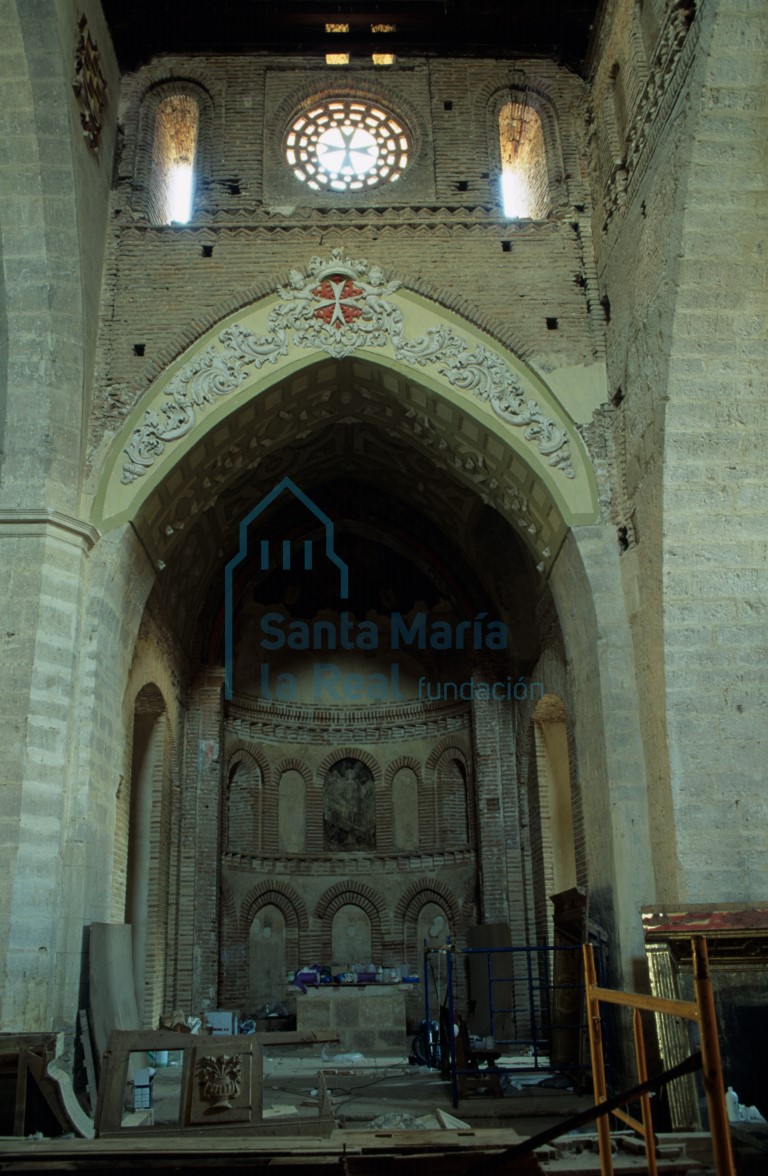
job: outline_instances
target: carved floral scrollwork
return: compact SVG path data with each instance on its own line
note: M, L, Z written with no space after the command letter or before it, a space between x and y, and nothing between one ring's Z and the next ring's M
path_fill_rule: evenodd
M397 359L414 367L436 366L441 376L452 385L488 403L507 425L525 428L525 439L534 443L550 464L572 479L574 475L567 433L547 417L534 399L527 399L515 373L502 358L480 344L472 349L451 329L441 325L430 326L418 339L405 340L403 314L389 299L402 285L396 280L387 281L381 268L364 260L344 260L340 249L332 249L330 260L312 257L307 277L296 270L290 271L288 286L278 286L279 299L267 318L268 331L261 338L237 322L218 333L220 349L212 345L184 365L169 382L160 412L148 408L124 451L128 459L123 466L122 483L129 484L144 474L164 452L167 445L193 430L200 409L236 391L253 372L287 354L290 346L320 350L335 358L343 358L362 348L381 348L391 343Z
M79 36L75 53L75 71L72 87L79 100L81 107L80 120L83 134L88 144L95 151L99 148L101 134L103 114L106 102L107 84L102 71L99 50L91 37L86 15L82 15L78 23Z
M242 1055L218 1055L216 1056L204 1056L198 1061L197 1071L202 1101L207 1102L211 1113L231 1109L233 1101L240 1093L242 1078Z
M477 488L480 498L488 505L493 505L492 495L499 491L499 483L488 468L484 455L465 445L454 446L453 464L462 477L473 482ZM502 488L500 503L503 510L514 519L518 526L530 536L530 541L540 557L537 570L542 571L551 553L549 547L543 544L538 527L533 519L529 501L521 492L510 487ZM448 446L444 438L439 436L432 422L412 408L405 413L412 433L426 448L446 450Z
M535 400L526 398L518 379L503 359L480 344L471 351L449 327L437 326L429 328L418 340L403 343L395 349L398 357L416 366L423 366L428 362L437 364L441 375L451 384L489 403L498 416L511 426L525 428L525 439L535 443L550 465L560 469L569 478L575 477L567 434L545 415Z

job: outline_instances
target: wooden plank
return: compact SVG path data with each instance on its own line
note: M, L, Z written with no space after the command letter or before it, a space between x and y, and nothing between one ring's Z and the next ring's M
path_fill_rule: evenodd
M27 1070L52 1114L64 1133L71 1132L73 1125L61 1097L58 1085L49 1075L47 1071L47 1061L45 1057L29 1052L26 1059Z
M0 1054L11 1053L17 1053L24 1048L38 1052L45 1052L51 1055L58 1054L62 1037L62 1033L52 1032L41 1032L37 1033L0 1033Z
M472 1130L469 1124L438 1107L435 1110L435 1114L441 1127L448 1130Z
M325 1075L322 1070L318 1072L318 1082L319 1100L318 1107L320 1118L334 1118L332 1106L329 1095Z
M14 1126L13 1133L16 1137L26 1135L25 1129L27 1086L28 1078L27 1061L28 1051L20 1048L17 1058Z
M312 1045L338 1042L339 1038L337 1031L281 1031L270 1033L258 1033L245 1035L197 1034L187 1034L165 1029L155 1030L116 1030L110 1035L109 1048L133 1052L158 1051L181 1051L199 1046L202 1041L241 1043L253 1040L260 1045Z
M388 1139L386 1133L364 1132L337 1129L324 1136L317 1132L317 1118L311 1117L299 1122L315 1128L314 1135L269 1137L242 1130L239 1135L232 1133L220 1134L204 1129L202 1134L191 1135L178 1129L153 1136L135 1135L132 1130L118 1135L93 1140L77 1139L35 1141L34 1156L62 1156L123 1157L129 1139L131 1152L139 1156L153 1153L192 1156L239 1154L254 1156L300 1152L307 1155L341 1155L361 1154L367 1145L375 1152L394 1154L403 1146L413 1151L415 1136L426 1150L470 1154L474 1151L494 1151L519 1141L508 1128L479 1129L467 1134L437 1130L404 1133L396 1132ZM4 1155L22 1153L29 1157L31 1153L30 1144L23 1140L0 1139L0 1152ZM404 1144L400 1136L407 1136L411 1142ZM668 1136L670 1140L677 1141L677 1136Z
M639 1009L652 1012L669 1014L693 1021L698 1020L698 1010L695 1002L677 1000L634 993L628 993L596 986L591 989L593 996L601 1002Z
M596 1103L605 1102L607 1095L607 1086L604 1065L604 1053L601 1016L599 1002L596 996L597 989L594 950L591 945L582 945L585 988L585 995L589 1036L593 1088ZM608 1115L603 1115L597 1122L601 1176L613 1176L612 1154L610 1136L610 1125Z
M424 1152L441 1151L470 1151L479 1147L510 1147L522 1142L522 1138L510 1129L473 1129L464 1130L422 1129L382 1131L348 1131L343 1134L346 1139L354 1142L355 1146L364 1150L383 1151L394 1151L401 1149ZM340 1132L334 1135L334 1140L343 1136Z
M89 1099L91 1112L95 1107L97 1088L96 1070L90 1032L87 1010L80 1010L78 1016L84 1060L87 1078Z
M252 1037L264 1046L273 1045L295 1045L328 1044L339 1043L340 1037L338 1031L311 1031L307 1030L297 1031L284 1030L266 1033L256 1033L248 1036Z
M617 1109L612 1112L614 1116L637 1132L644 1138L644 1134L645 1130L644 1125L640 1120L638 1120L630 1114L620 1109Z
M434 1151L427 1155L406 1155L390 1154L378 1156L345 1157L345 1172L350 1176L387 1176L392 1172L408 1176L432 1176L467 1176L467 1155ZM543 1172L534 1155L496 1161L493 1171L500 1174L512 1173L516 1176L539 1176ZM478 1150L473 1157L473 1170L483 1160L498 1157L498 1151Z

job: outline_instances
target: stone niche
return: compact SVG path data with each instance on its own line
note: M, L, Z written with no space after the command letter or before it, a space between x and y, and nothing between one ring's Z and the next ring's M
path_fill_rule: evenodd
M323 812L324 846L325 850L374 850L376 846L376 823L373 774L362 761L351 758L337 760L325 778L323 789Z
M341 907L333 917L332 930L332 974L338 974L360 964L367 970L372 960L373 951L370 919L362 907L349 903Z
M353 986L308 990L305 996L297 997L297 1028L305 1030L332 1029L338 1031L341 1050L353 1050L372 1054L402 1051L407 1040L405 989L395 985L370 985L362 987Z

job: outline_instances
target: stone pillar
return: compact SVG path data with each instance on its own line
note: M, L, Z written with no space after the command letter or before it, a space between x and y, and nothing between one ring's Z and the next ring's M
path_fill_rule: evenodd
M511 722L503 712L504 702L474 697L472 703L477 838L480 885L481 920L485 923L510 923L507 829L504 817L504 807L515 788L505 787L505 781L514 781ZM474 676L475 686L487 677L481 670Z
M187 719L184 781L181 799L181 845L179 876L178 961L177 998L183 1008L195 1013L217 1007L220 832L223 731L223 674L221 680L209 678L199 690L190 706Z
M612 528L595 526L572 529L557 558L550 581L564 637L570 682L577 761L574 766L581 782L591 917L608 932L610 960L615 970L611 980L632 982L636 960L645 957L640 908L654 892L646 769L640 729L633 648L621 583L618 551Z
M101 153L93 152L84 141L71 85L77 36L77 12L55 0L2 4L4 97L0 109L0 209L0 596L3 606L0 646L3 668L0 728L3 756L0 796L0 869L7 882L0 900L0 962L4 977L0 1022L2 1030L36 1030L68 1027L76 1018L83 946L83 911L87 900L88 787L75 765L81 729L76 714L85 611L86 557L96 538L94 530L78 519L85 420L96 331L119 86L116 63L98 6L91 6L112 104L105 114ZM104 888L108 888L108 867L102 862Z
M667 901L704 903L765 900L766 803L765 707L768 673L765 651L768 587L766 452L768 448L768 397L766 393L768 276L762 251L766 232L764 56L768 33L766 6L739 0L721 0L702 8L701 69L690 92L702 112L692 130L689 173L677 184L684 210L677 252L675 303L665 311L671 330L664 455L662 562L665 694L670 786L666 823L677 832Z
M0 946L4 976L0 1023L3 1030L49 1030L63 1015L74 1020L82 943L83 854L86 836L72 776L77 736L75 688L79 666L86 557L95 536L91 528L51 512L0 511L0 595L4 602L1 638L4 654L4 685L0 707L4 783L0 793L0 837L3 877L14 880L4 888L0 900ZM61 991L62 974L67 976L67 996Z

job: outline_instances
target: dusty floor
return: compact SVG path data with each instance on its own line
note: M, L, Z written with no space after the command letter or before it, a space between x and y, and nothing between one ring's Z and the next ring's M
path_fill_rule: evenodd
M147 1112L125 1114L126 1135L102 1140L0 1140L0 1168L29 1162L33 1148L35 1164L51 1170L60 1162L79 1170L97 1170L101 1162L182 1167L220 1166L222 1148L230 1166L253 1166L255 1152L265 1151L300 1170L306 1148L332 1167L349 1150L371 1157L398 1146L421 1156L437 1150L508 1147L521 1138L534 1137L592 1105L591 1097L555 1087L547 1072L525 1073L506 1059L509 1076L503 1098L474 1094L453 1107L450 1083L437 1071L410 1065L404 1053L351 1060L321 1046L264 1047L263 1114L299 1128L283 1139L220 1137L214 1149L202 1139L137 1134L129 1147L130 1126L147 1126ZM600 1167L593 1124L575 1135L560 1136L555 1144L536 1149L537 1170L549 1176L597 1176ZM681 1176L707 1176L712 1173L710 1140L705 1133L659 1136L659 1172ZM152 1120L167 1127L180 1121L181 1064L158 1065L152 1084ZM764 1176L768 1152L768 1134L735 1132L737 1176ZM648 1172L639 1139L613 1129L615 1171L625 1176ZM312 1122L318 1118L323 1081L326 1085L337 1129L313 1142ZM452 1130L457 1124L443 1118L446 1113L469 1125L469 1130Z
M542 1087L539 1083L553 1080L546 1070L528 1074L513 1068L502 1099L486 1094L474 1094L453 1108L450 1083L437 1071L410 1065L406 1054L370 1056L352 1065L333 1048L310 1047L265 1047L263 1109L267 1116L315 1118L319 1104L319 1072L323 1072L333 1111L340 1127L364 1126L383 1115L399 1114L417 1118L432 1115L438 1107L477 1127L513 1126L520 1135L532 1135L592 1104L591 1096L579 1096L572 1091ZM180 1066L172 1064L156 1070L152 1094L154 1121L159 1124L177 1122L180 1086Z
M514 1080L521 1090L508 1089L502 1099L485 1094L476 1094L460 1101L456 1109L452 1104L450 1083L438 1071L410 1065L406 1056L380 1056L354 1066L334 1063L332 1052L329 1061L318 1057L318 1052L300 1057L280 1050L265 1055L264 1108L282 1105L301 1094L302 1103L315 1086L318 1062L324 1073L332 1107L340 1125L349 1127L366 1124L384 1114L401 1113L417 1118L432 1113L438 1107L473 1125L491 1127L513 1123L518 1134L530 1135L560 1118L564 1118L591 1104L591 1098L579 1096L571 1091L544 1089L537 1084L551 1076L546 1073L525 1074L515 1071Z
M410 1065L406 1054L367 1057L352 1064L331 1047L309 1046L264 1047L264 1117L311 1120L318 1116L321 1072L324 1076L333 1112L339 1129L363 1129L384 1117L388 1129L439 1127L434 1115L438 1108L475 1128L508 1128L522 1138L534 1136L592 1105L592 1095L579 1095L571 1089L558 1089L554 1084L560 1080L546 1071L526 1072L506 1060L509 1076L502 1099L476 1093L453 1106L450 1082L438 1071ZM158 1124L178 1121L181 1066L172 1064L157 1070L153 1083L153 1119ZM741 1139L736 1170L746 1176L756 1176L766 1170L766 1142L749 1138ZM585 1153L581 1159L590 1170L597 1164L593 1125L582 1130ZM572 1161L558 1160L552 1151L552 1161L543 1163L543 1170L553 1173L573 1169ZM623 1155L622 1171L646 1170L641 1155ZM706 1152L706 1142L697 1149L689 1138L688 1153ZM631 1140L621 1141L613 1133L621 1153L631 1146ZM666 1150L674 1152L674 1137L666 1135ZM567 1152L582 1145L563 1142ZM667 1170L688 1171L686 1164ZM704 1162L697 1170L706 1172L709 1166Z

